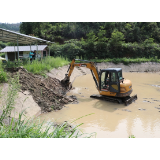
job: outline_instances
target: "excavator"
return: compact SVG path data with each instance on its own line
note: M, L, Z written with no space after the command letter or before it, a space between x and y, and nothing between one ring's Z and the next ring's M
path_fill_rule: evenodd
M89 97L93 98L100 99L113 102L124 103L126 106L130 104L134 101L137 100L137 94L131 97L130 96L133 90L132 87L132 82L129 80L123 78L122 73L122 69L120 68L112 68L102 69L99 71L94 62L88 61L87 60L73 59L68 69L67 74L65 74L65 77L61 82L63 85L69 88L71 88L71 86L70 77L74 69L74 67L85 67L90 69L92 75L96 85L97 91L98 89L99 94L94 94ZM78 63L75 62L78 61Z

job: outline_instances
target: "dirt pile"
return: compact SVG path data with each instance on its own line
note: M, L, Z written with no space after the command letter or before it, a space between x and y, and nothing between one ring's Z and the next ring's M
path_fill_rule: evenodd
M70 97L66 97L65 94L68 90L66 87L62 86L62 85L59 79L49 77L47 78L42 78L41 76L37 76L31 73L27 72L23 67L19 67L16 71L17 72L13 72L12 75L13 77L18 71L19 75L19 81L21 85L21 87L22 93L27 90L30 92L33 97L34 100L41 108L42 113L47 112L49 112L53 110L59 110L63 108L65 104L73 102L77 101L75 100L77 99Z

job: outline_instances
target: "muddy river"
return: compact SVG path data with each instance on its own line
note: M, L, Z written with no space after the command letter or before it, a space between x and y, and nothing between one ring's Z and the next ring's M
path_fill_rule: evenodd
M160 137L160 73L135 73L124 72L123 77L132 81L133 91L131 95L137 94L138 98L135 103L130 104L128 107L123 104L119 104L90 98L90 95L94 94L98 94L98 91L96 90L94 81L91 74L79 77L76 78L73 84L74 90L70 91L67 95L74 95L79 99L79 104L70 104L66 105L66 107L59 111L55 111L45 114L40 115L41 121L45 120L60 123L66 121L70 122L74 120L83 116L83 118L77 120L74 124L78 124L83 123L79 128L85 133L90 133L97 132L96 138L126 138L130 136L128 135L133 135L137 138L147 138Z

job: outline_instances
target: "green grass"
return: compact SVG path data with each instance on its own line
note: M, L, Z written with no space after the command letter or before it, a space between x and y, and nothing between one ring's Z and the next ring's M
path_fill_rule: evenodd
M129 58L123 57L125 58L120 58L106 59L92 59L91 61L99 63L104 62L112 62L116 64L121 63L126 64L124 65L128 65L130 63L136 63L151 62L156 62L160 63L160 59L157 59L157 57L153 58L154 57L150 58Z
M2 62L0 60L0 83L7 82L8 78L7 77L7 72L5 72L2 66Z
M96 135L95 133L89 134L82 133L77 127L81 126L79 125L69 129L67 129L67 122L64 123L55 127L51 124L47 124L47 126L44 126L44 122L42 123L39 122L38 119L36 120L31 119L31 118L23 120L22 119L23 112L22 114L19 114L19 118L17 120L13 118L12 119L9 125L6 125L0 126L0 138L79 138L77 137L85 138L89 138Z
M28 70L28 71L33 73L36 74L44 74L46 72L50 71L51 69L61 67L70 63L69 61L64 59L64 58L59 57L53 58L55 57L47 57L44 59L42 59L42 61L35 60L31 62L33 63L28 62L28 63L24 65L24 68Z
M133 135L130 135L129 138L137 138Z

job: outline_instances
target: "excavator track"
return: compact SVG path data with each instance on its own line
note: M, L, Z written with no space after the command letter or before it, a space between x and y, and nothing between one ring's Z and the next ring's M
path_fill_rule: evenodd
M115 97L106 96L94 94L89 97L99 99L112 102L116 102L120 104L124 103L126 106L130 104L134 101L137 100L137 95L131 96L133 97L128 96L123 98Z
M94 94L89 97L99 99L112 102L118 102L120 104L124 103L123 102L121 98L115 97L114 97L105 96L101 95Z

